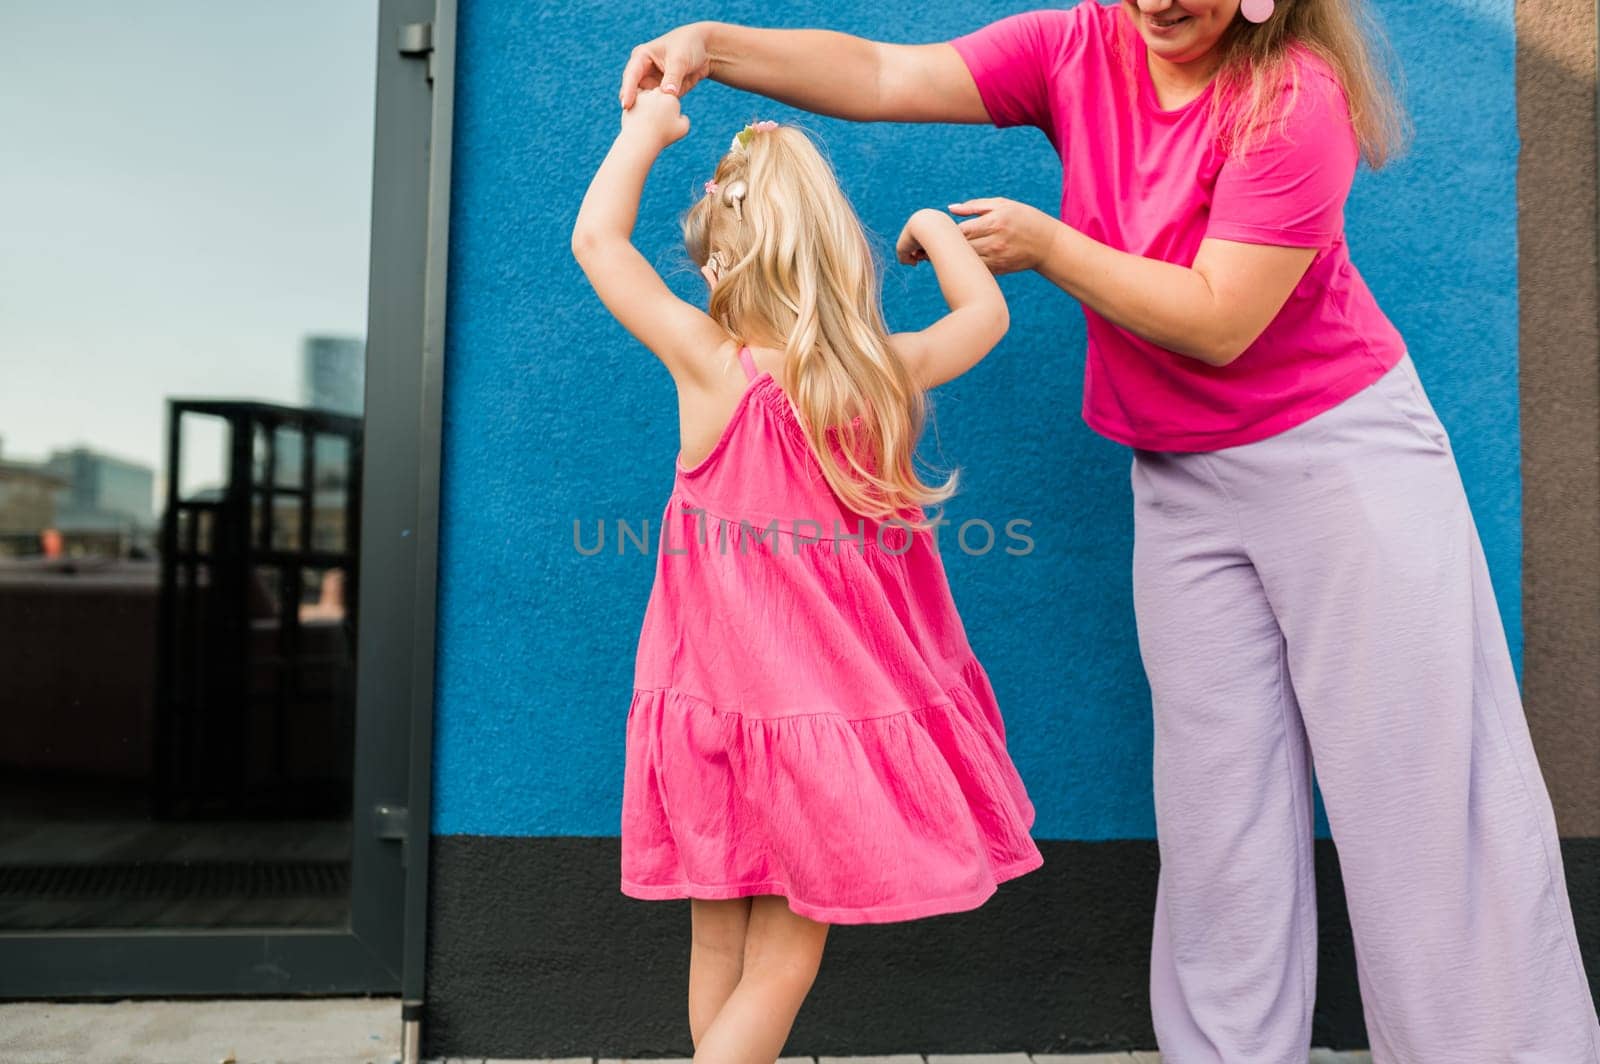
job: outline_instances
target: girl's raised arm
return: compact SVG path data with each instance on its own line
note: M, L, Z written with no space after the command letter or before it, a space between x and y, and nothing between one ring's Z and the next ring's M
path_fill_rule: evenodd
M591 182L578 213L571 239L572 252L604 305L629 332L662 360L678 383L706 384L715 371L708 354L727 339L725 331L704 311L676 297L630 241L645 180L660 151L686 134L690 125L675 97L657 92L642 93L636 106L623 114L621 130Z
M912 266L923 260L931 261L950 312L922 331L893 334L890 342L925 391L960 376L979 362L1000 342L1010 325L1007 304L995 278L950 216L933 209L921 209L910 218L897 241L896 251L899 261Z

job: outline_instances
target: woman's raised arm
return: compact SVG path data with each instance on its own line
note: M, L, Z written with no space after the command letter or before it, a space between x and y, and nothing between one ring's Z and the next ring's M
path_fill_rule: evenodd
M620 95L623 108L631 107L638 90L659 87L680 96L706 77L814 113L856 121L988 123L990 118L962 57L949 44L903 45L881 43L829 30L781 30L753 28L715 22L686 24L634 49L623 72Z

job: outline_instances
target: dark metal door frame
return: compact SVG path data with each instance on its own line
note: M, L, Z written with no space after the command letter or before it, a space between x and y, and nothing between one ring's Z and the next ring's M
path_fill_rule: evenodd
M422 1000L431 772L435 601L451 131L453 105L455 0L379 0L362 509L356 728L352 823L351 924L345 929L180 932L132 929L65 933L0 933L0 999L370 993L402 994L410 1004Z

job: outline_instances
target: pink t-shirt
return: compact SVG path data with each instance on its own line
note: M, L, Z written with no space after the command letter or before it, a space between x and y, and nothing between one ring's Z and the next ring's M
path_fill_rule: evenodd
M1161 110L1147 66L1146 45L1118 6L1086 0L1069 9L1040 10L1008 17L951 42L968 66L996 126L1034 125L1043 130L1064 161L1061 220L1090 237L1132 254L1190 266L1204 238L1318 249L1315 259L1282 309L1256 341L1228 366L1216 367L1160 347L1084 308L1088 338L1083 415L1090 428L1114 440L1148 450L1211 450L1255 441L1291 428L1365 388L1400 360L1405 346L1350 260L1343 234L1343 207L1360 156L1343 91L1328 65L1306 51L1295 53L1300 85L1283 125L1243 158L1228 160L1218 147L1209 105L1214 82L1198 98L1175 110Z

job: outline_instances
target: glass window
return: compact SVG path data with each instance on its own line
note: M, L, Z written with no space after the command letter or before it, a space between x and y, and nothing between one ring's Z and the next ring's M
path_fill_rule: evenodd
M8 4L0 57L17 92L0 94L7 157L0 178L0 632L0 668L8 687L0 734L0 869L8 884L0 932L68 928L282 928L346 926L349 910L358 546L347 533L359 512L377 2L257 5L53 3Z

